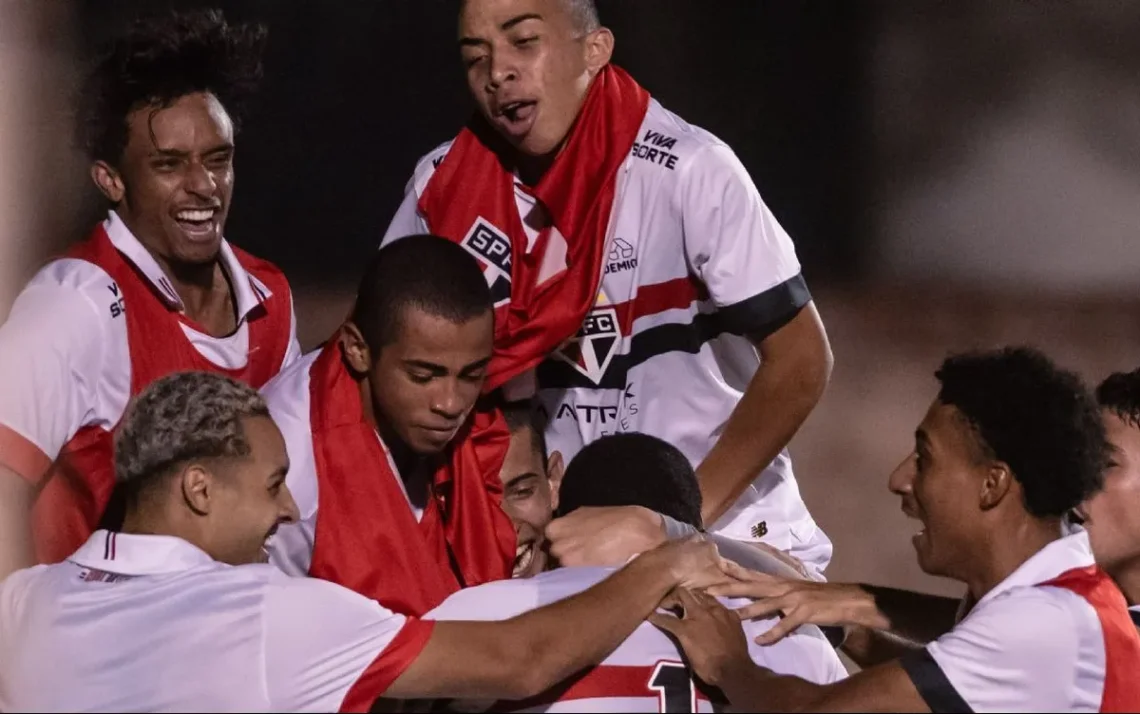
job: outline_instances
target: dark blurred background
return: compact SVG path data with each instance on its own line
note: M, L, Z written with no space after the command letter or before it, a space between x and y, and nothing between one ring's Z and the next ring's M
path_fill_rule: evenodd
M418 157L457 133L470 109L456 45L455 1L447 0L348 0L319 2L260 0L157 2L150 0L83 0L79 14L83 51L89 51L135 16L161 5L181 8L223 6L231 19L261 21L270 29L265 82L238 144L238 187L227 235L254 253L275 261L296 281L354 280L359 256L375 247L399 201ZM847 0L809 3L744 0L601 0L600 12L617 37L616 59L667 107L728 141L751 171L760 189L796 240L801 256L813 273L843 275L855 267L860 179L855 171L866 116L860 98L867 49L864 29L872 8Z
M1095 382L1113 370L1140 367L1140 27L1140 1L1106 0L1065 3L1011 0L599 0L602 19L617 35L616 58L668 108L723 138L735 149L796 246L836 353L836 367L827 394L791 445L801 488L811 511L837 544L830 576L954 593L956 586L923 575L915 565L907 522L885 489L886 475L911 447L911 434L934 393L933 371L947 352L1012 343L1035 344ZM140 13L207 5L223 8L231 20L261 20L270 30L265 83L238 143L236 196L226 236L282 266L294 284L299 332L306 348L325 338L347 312L362 258L375 249L419 156L455 134L469 113L455 44L454 0L0 0L0 320L23 283L51 253L84 235L101 210L83 161L71 148L70 98L92 49Z

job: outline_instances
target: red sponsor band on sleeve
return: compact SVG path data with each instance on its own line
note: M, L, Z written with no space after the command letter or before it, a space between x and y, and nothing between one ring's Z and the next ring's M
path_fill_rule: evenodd
M409 618L392 641L386 646L366 668L347 692L340 706L339 712L368 712L376 699L382 695L421 653L429 640L435 624L435 622Z

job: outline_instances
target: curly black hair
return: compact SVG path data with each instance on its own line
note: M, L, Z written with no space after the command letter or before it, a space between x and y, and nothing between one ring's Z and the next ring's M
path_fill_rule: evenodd
M1105 432L1096 400L1076 374L1061 369L1039 351L1024 346L993 351L968 353L949 357L935 374L941 383L938 402L955 406L975 429L983 455L1005 462L1022 486L1027 510L1037 517L1061 517L1102 487L1108 453Z
M1122 420L1136 427L1140 427L1140 369L1125 373L1115 373L1106 378L1097 388L1096 393L1097 400L1102 409L1106 409L1117 415Z
M146 106L164 107L189 94L208 91L217 97L230 115L237 131L249 97L254 93L262 75L262 58L268 31L260 24L228 25L220 10L199 10L185 13L172 13L136 21L126 34L110 43L102 52L84 83L78 99L77 141L91 159L115 163L120 159L128 138L127 116L134 110Z

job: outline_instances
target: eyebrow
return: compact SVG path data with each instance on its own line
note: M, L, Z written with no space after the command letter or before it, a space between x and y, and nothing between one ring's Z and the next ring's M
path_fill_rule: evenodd
M284 481L289 469L289 464L285 464L273 472L269 477L268 481L271 483L278 480Z
M506 32L521 23L531 19L543 20L543 17L537 13L526 13L514 17L501 24L500 29ZM487 40L483 39L465 36L459 39L459 44L461 47L466 46L475 46L489 44Z
M190 152L183 151L175 149L167 149L155 147L151 153L154 156L158 156L180 158L184 158L190 156ZM201 154L206 155L211 155L229 151L233 151L234 147L232 143L227 142L206 150Z
M509 490L511 488L528 479L536 479L541 478L540 474L533 472L529 472L515 477L511 479L506 483L504 488Z

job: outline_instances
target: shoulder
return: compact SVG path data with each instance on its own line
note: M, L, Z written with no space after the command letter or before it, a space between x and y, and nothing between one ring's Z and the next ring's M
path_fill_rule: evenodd
M125 339L124 303L121 290L113 278L99 266L85 260L70 257L54 260L45 266L27 283L14 302L8 323L36 330L19 329L22 334L38 334L48 329L58 339L64 339L70 342L82 342L97 339L108 326L116 322L121 323Z
M310 352L283 369L261 388L261 393L268 405L274 419L297 420L309 421L310 387L310 371L313 364L322 352L319 348Z
M694 170L706 170L736 158L730 147L709 131L688 122L656 101L652 100L633 148L633 159L642 159L634 165L649 164L665 169L680 178L684 178Z
M255 256L232 244L228 245L241 265L252 278L264 284L270 291L274 295L290 296L291 290L287 279L283 271L273 263L265 259Z
M415 167L412 178L407 187L407 193L414 191L416 196L422 195L428 183L438 167L445 158L453 143L453 140L447 140L420 158Z

